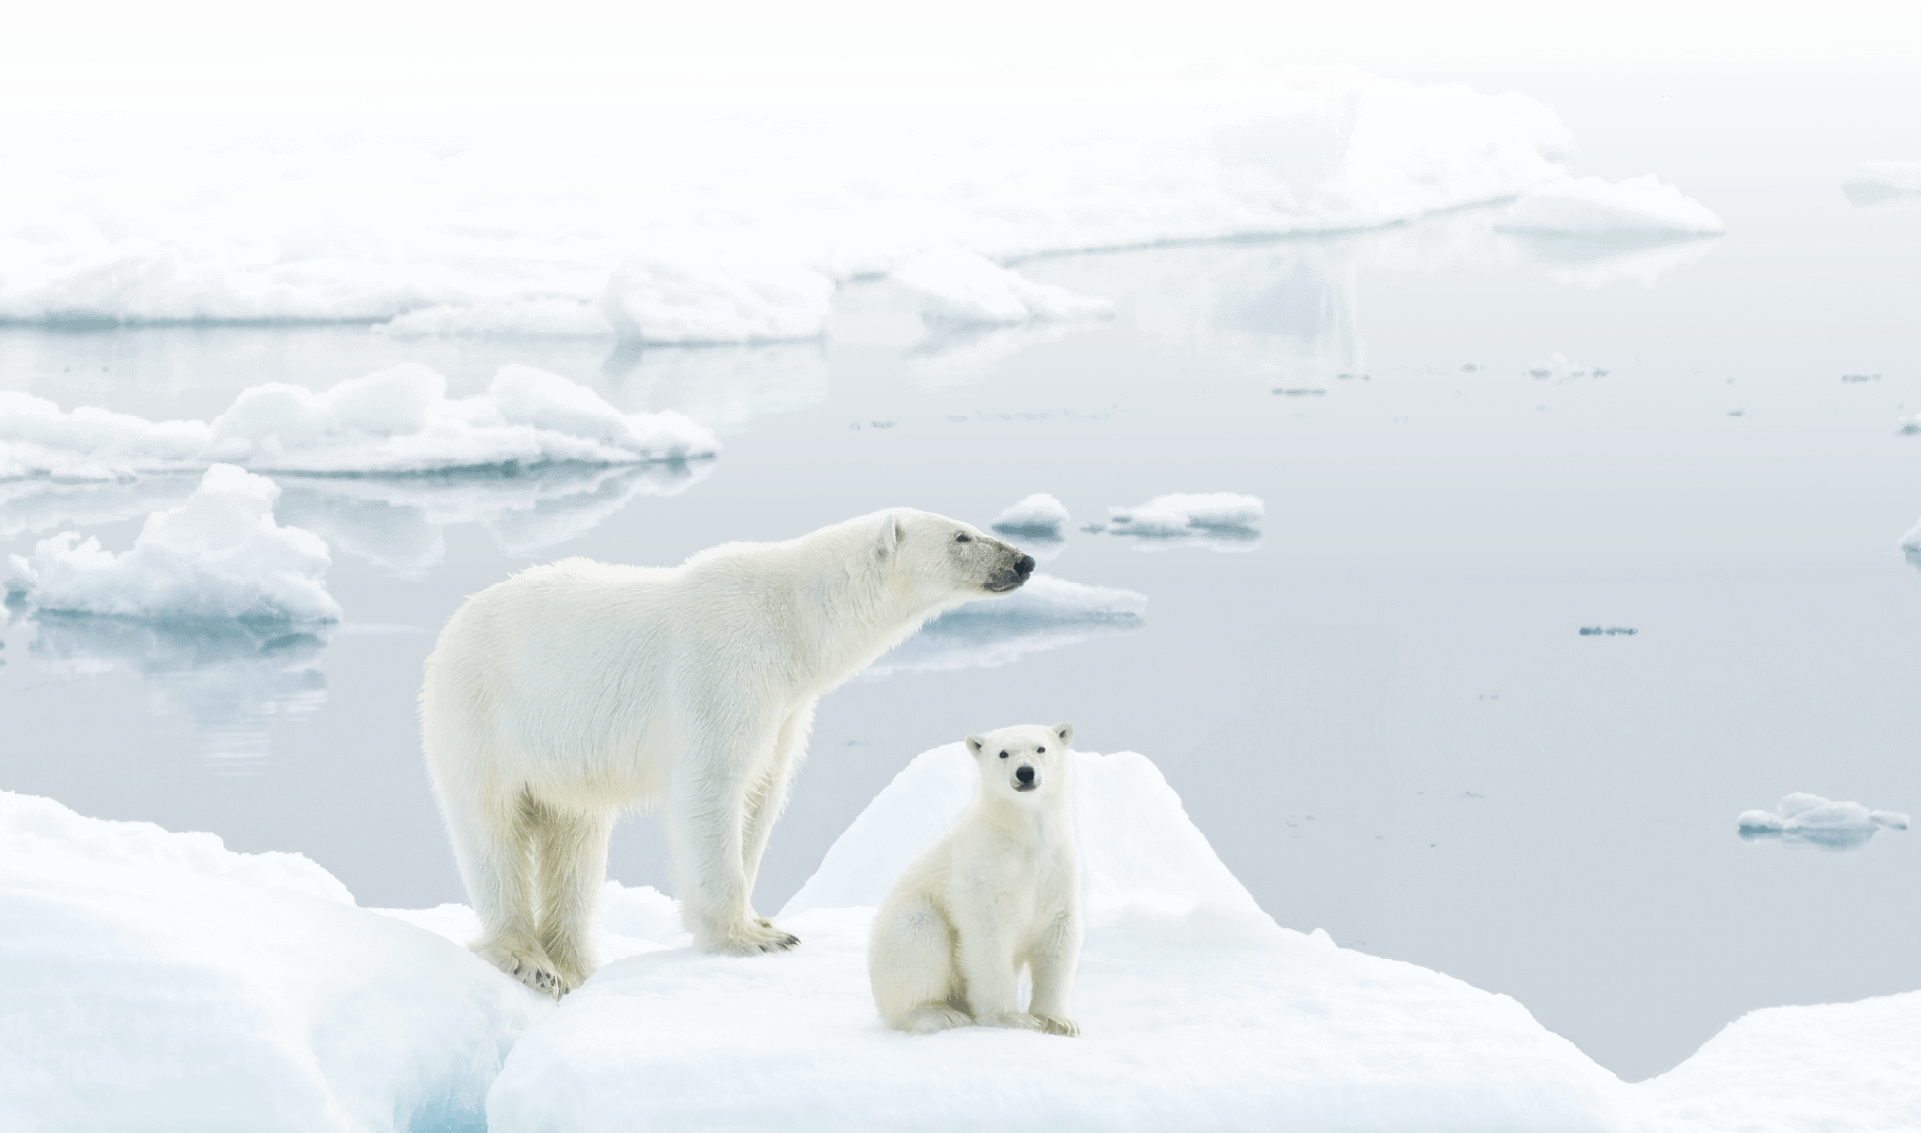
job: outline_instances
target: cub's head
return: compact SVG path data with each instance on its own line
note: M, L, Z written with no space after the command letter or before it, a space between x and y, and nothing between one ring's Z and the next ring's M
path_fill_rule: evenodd
M877 516L875 556L934 603L1006 595L1022 585L1034 571L1035 560L1020 549L984 533L968 524L928 512L893 510Z
M1067 778L1067 755L1073 732L1072 724L1061 724L1050 727L1033 725L1014 726L967 738L965 742L981 773L983 794L1010 799L1021 805L1042 806L1064 798Z

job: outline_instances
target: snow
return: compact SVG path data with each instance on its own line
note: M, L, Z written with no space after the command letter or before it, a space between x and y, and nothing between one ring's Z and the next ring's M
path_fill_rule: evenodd
M1838 1004L1774 1007L1752 1012L1731 1023L1676 1069L1644 1084L1644 1088L1669 1116L1672 1133L1870 1133L1921 1128L1921 991Z
M1858 163L1853 176L1842 185L1842 190L1852 204L1859 206L1910 203L1921 199L1921 161L1870 160Z
M1743 812L1738 819L1738 830L1743 838L1777 837L1786 842L1813 844L1828 849L1853 849L1866 844L1879 829L1907 830L1910 817L1904 813L1870 809L1856 802L1838 802L1807 793L1791 793L1781 799L1775 811L1751 810Z
M720 445L710 432L676 413L623 414L591 390L550 373L519 364L502 367L484 395L451 400L445 377L420 363L405 363L339 383L322 393L279 382L246 388L216 419L156 422L87 406L64 413L51 401L18 392L0 392L0 440L11 442L0 460L0 479L27 477L98 480L198 469L220 460L261 471L330 475L396 475L568 462L609 465L713 456Z
M979 255L956 248L944 248L916 255L892 270L887 277L902 306L931 323L964 326L1016 325L1036 321L1070 320L1111 316L1113 303L1102 298L1079 295L1061 287L1034 282Z
M237 619L274 622L331 622L339 619L342 610L327 591L323 577L331 561L325 542L308 531L275 523L274 505L281 491L272 481L227 463L209 467L195 490L179 506L150 514L130 550L116 554L104 550L95 537L80 542L78 532L66 532L38 542L31 556L10 555L9 591L24 593L30 605L40 611L169 619Z
M1058 539L1071 522L1070 513L1057 498L1047 493L1034 493L1023 498L1006 508L991 521L992 529L1017 537Z
M551 1009L549 1005L454 943L355 906L348 891L321 867L295 853L232 853L213 835L169 833L149 824L84 818L50 800L0 791L0 962L11 975L0 983L0 1127L24 1130L250 1130L256 1133L347 1133L480 1128L484 1095L516 1038Z
M1517 197L1561 226L1702 225L1675 190L1644 179L1613 187L1568 174L1572 138L1553 110L1520 94L1483 95L1458 84L1423 85L1340 69L1129 62L994 64L957 60L701 59L633 66L518 59L510 75L483 61L425 60L357 72L347 91L325 61L21 64L0 75L0 132L9 142L0 191L0 321L67 324L310 320L384 323L390 335L612 334L643 343L738 343L818 336L838 284L891 273L914 282L916 258L935 254L969 266L924 277L936 308L974 320L1094 313L1095 305L994 268L1038 253L1378 227Z
M1652 174L1612 183L1593 177L1569 178L1527 191L1506 212L1496 225L1499 229L1518 233L1591 238L1718 235L1727 231L1724 221L1712 211Z
M1255 496L1223 492L1194 494L1180 493L1162 495L1134 507L1110 507L1110 532L1139 537L1144 548L1197 545L1216 550L1251 550L1259 547L1259 532L1254 526L1264 515L1263 501Z
M1143 627L1147 597L1135 591L1076 583L1049 575L1036 575L1008 597L964 605L943 613L863 672L862 679L877 680L900 673L931 672L1002 666L1030 654L1077 644L1097 636L1136 631Z

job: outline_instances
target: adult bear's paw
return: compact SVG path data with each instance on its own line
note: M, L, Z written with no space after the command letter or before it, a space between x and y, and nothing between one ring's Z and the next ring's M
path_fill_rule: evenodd
M490 940L476 942L471 949L478 955L538 993L558 999L575 986L559 973L558 968L536 942L518 933L504 933Z
M729 927L726 931L710 935L703 946L707 952L726 955L747 956L784 951L797 946L800 942L797 937L777 928L763 917Z

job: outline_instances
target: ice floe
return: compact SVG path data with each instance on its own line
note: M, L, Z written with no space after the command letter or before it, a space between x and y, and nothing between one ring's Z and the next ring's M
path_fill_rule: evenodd
M1213 493L1175 493L1155 497L1140 505L1110 508L1108 531L1141 539L1140 547L1149 549L1196 544L1217 550L1251 550L1259 547L1260 533L1256 525L1264 515L1264 502L1258 497L1236 493L1219 492Z
M70 324L327 320L385 322L391 335L616 333L633 342L762 342L818 335L836 284L898 270L932 247L1006 263L1041 252L1367 228L1522 197L1521 219L1573 228L1703 224L1676 213L1679 194L1656 183L1606 187L1568 176L1569 133L1551 108L1519 94L1481 95L1460 84L1423 85L1335 69L1276 69L1247 64L865 62L755 59L659 61L639 71L520 60L510 84L493 65L442 59L358 74L353 99L312 99L339 76L317 61L289 60L268 70L213 61L161 81L134 68L25 64L0 75L0 117L14 160L0 189L0 320ZM1001 318L1010 308L975 297L950 309ZM37 96L54 83L89 94L53 104Z
M0 391L0 440L10 441L0 462L0 476L103 480L203 468L217 460L261 471L325 475L407 475L504 466L529 467L560 463L615 465L714 456L720 445L711 432L676 413L624 414L588 388L530 366L503 366L484 395L449 399L445 377L422 364L406 363L342 382L319 393L294 385L271 383L247 388L212 422L193 420L156 422L87 406L63 413L54 403L28 394Z
M1046 539L1059 539L1072 521L1066 507L1053 495L1046 493L1033 493L1006 508L991 521L992 529L1011 536Z
M1695 236L1725 233L1726 225L1717 214L1651 174L1612 183L1593 177L1569 178L1529 190L1510 206L1496 226L1510 232L1573 237L1619 238Z
M1909 827L1909 814L1871 809L1855 802L1831 801L1820 796L1796 792L1783 797L1774 811L1756 809L1743 812L1738 819L1738 832L1745 839L1778 838L1785 842L1804 843L1831 849L1851 849L1865 845L1877 831L1884 829L1905 830Z
M1075 1128L1403 1131L1407 1130L1653 1130L1653 1107L1511 1001L1415 966L1336 948L1325 936L1279 929L1217 858L1155 766L1139 754L1076 755L1076 803L1089 925L1074 999L1080 1039L964 1027L926 1040L889 1033L876 1018L864 964L868 920L896 873L968 803L978 777L960 743L920 755L867 807L780 916L804 940L800 949L765 962L744 963L675 949L611 963L519 1042L487 1101L492 1133L648 1128L939 1131L993 1127L1012 1131Z
M1910 418L1901 419L1898 432L1903 435L1914 435L1921 434L1921 414Z
M1901 161L1874 160L1857 163L1853 176L1842 184L1842 190L1852 205L1858 206L1897 205L1921 203L1921 161Z
M150 514L130 549L117 554L102 549L98 540L67 532L39 541L30 556L10 555L7 589L25 595L29 606L40 611L153 619L236 619L266 622L331 622L341 617L341 608L326 589L324 578L331 559L324 541L307 531L277 524L273 507L281 491L271 480L228 464L216 464L206 471L197 488L178 506Z
M1560 383L1591 376L1604 378L1609 371L1584 365L1571 360L1559 352L1555 352L1547 360L1532 365L1526 372L1529 377L1539 380Z
M1898 548L1903 551L1907 560L1918 568L1921 568L1921 520L1902 537Z
M11 1129L243 1129L259 1133L372 1133L484 1127L484 1096L517 1037L552 1007L455 943L355 905L348 891L320 866L295 853L234 854L211 834L169 833L152 824L87 819L48 799L0 791L0 962L11 975L0 983L1 1126Z
M1035 282L978 254L955 248L944 248L916 255L892 270L886 278L900 305L930 323L963 326L1013 325L1037 321L1071 320L1110 316L1113 303L1103 298L1080 295L1061 287Z
M1097 636L1136 631L1144 626L1147 597L1139 592L1072 582L1044 574L1035 576L1005 599L973 603L945 612L863 672L862 679L877 680L901 673L945 671L1005 665L1030 654L1077 644Z

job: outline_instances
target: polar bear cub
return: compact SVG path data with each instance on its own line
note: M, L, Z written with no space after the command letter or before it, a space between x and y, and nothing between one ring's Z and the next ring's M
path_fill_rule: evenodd
M1078 864L1069 799L1071 724L1015 726L965 740L981 777L973 804L944 836L907 867L874 918L869 950L870 979L878 1011L889 1028L923 1034L970 1024L1029 1029L1070 1036L1080 1033L1068 1010L1082 941ZM1017 1003L1021 968L1031 972L1032 996L1027 1011Z

